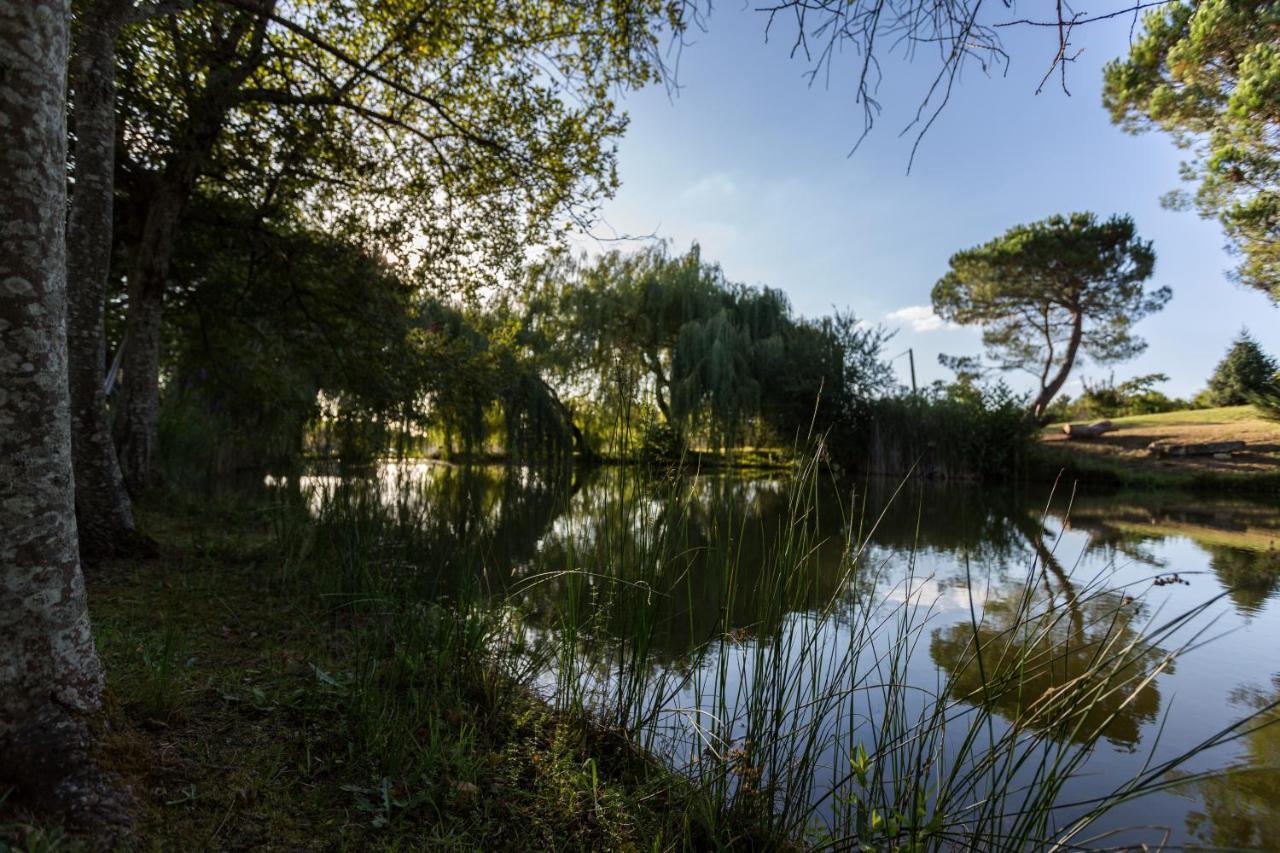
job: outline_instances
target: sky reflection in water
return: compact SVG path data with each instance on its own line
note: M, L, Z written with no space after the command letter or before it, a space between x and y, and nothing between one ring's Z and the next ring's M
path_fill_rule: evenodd
M1124 638L1226 592L1211 609L1213 641L1184 655L1143 688L1114 692L1097 712L1115 712L1083 775L1067 787L1067 797L1095 795L1098 778L1108 787L1138 771L1163 724L1156 755L1168 758L1247 712L1280 698L1280 550L1280 507L1243 500L1059 491L1009 490L908 485L894 497L895 482L823 488L817 518L823 537L815 552L816 583L788 607L796 619L868 582L888 602L910 599L929 615L927 652L915 655L908 678L933 687L942 671L952 676L961 691L1007 715L1043 697L1082 668L1100 636ZM629 549L644 549L658 532L677 537L686 593L659 600L655 661L679 673L692 646L705 641L725 601L709 555L731 544L750 590L750 573L785 518L790 482L784 477L705 476L684 484L695 498L688 513L670 512L670 485L614 469L551 475L531 469L420 464L383 467L362 479L386 496L400 495L435 529L441 562L469 552L485 584L496 593L517 588L536 562L542 571L561 560L604 573ZM1190 763L1187 772L1232 766L1237 771L1124 805L1107 818L1104 827L1163 826L1174 844L1267 848L1280 840L1280 728L1272 725ZM1047 663L1019 692L989 695L972 653L971 602L983 615L978 639L985 648L1013 620L1024 595L1041 596L1049 612L1063 608L1048 629L1027 638L1029 652ZM565 583L554 579L523 587L522 597L533 616L552 612ZM761 632L746 592L727 606L743 644ZM302 478L302 485L322 489L359 487L362 477L315 476ZM1156 668L1169 648L1140 648L1134 665ZM854 581L845 573L847 540L864 549ZM621 527L615 514L622 503L638 511ZM831 643L847 641L836 618ZM1180 582L1156 586L1152 580L1176 574ZM691 685L677 701L698 702ZM1029 566L1044 567L1027 586Z

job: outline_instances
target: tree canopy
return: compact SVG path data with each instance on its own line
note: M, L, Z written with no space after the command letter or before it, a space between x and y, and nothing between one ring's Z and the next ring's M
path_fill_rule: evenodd
M1154 272L1155 254L1149 241L1138 239L1133 221L1128 216L1114 216L1102 222L1093 213L1075 213L1017 226L983 245L956 253L950 260L950 271L937 282L932 293L933 308L944 319L964 325L980 325L988 355L1003 369L1022 369L1034 374L1040 389L1031 406L1031 416L1040 420L1072 370L1081 349L1098 362L1114 362L1132 357L1143 350L1146 343L1132 333L1133 325L1144 316L1162 308L1172 294L1167 286L1149 290L1145 284Z
M296 208L331 231L343 229L377 237L384 254L408 267L424 263L436 278L482 263L511 272L522 247L545 238L567 220L587 221L594 203L617 187L615 141L627 123L615 100L617 90L657 80L664 71L659 51L664 30L683 27L676 10L663 1L576 4L509 2L422 4L327 0L303 5L231 0L225 3L201 3L173 18L157 19L129 30L122 51L122 171L144 192L147 173L171 167L195 135L220 118L222 128L203 163L204 190L231 194L271 214Z
M163 434L169 457L202 458L216 470L243 464L283 463L298 458L304 449L336 451L348 459L384 452L410 437L438 439L453 451L478 452L495 436L509 454L526 459L562 455L576 449L573 422L533 364L516 346L510 314L500 305L474 312L415 286L392 265L342 238L296 223L259 222L254 208L217 197L198 199L189 214L171 272L165 368L168 379L163 412L176 426ZM192 420L207 426L206 430L190 429Z
M1158 128L1172 134L1179 145L1192 151L1192 160L1184 165L1185 178L1200 182L1192 200L1175 193L1166 200L1176 207L1192 202L1202 216L1220 220L1231 247L1242 256L1236 273L1241 281L1261 290L1280 303L1280 3L1249 0L1178 0L1147 12L1143 31L1126 58L1109 63L1105 70L1104 102L1114 121L1133 133Z

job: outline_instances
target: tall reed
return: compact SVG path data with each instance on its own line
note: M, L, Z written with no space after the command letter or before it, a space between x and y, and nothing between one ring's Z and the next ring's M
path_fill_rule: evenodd
M1242 736L1269 708L1211 734L1185 753L1150 759L1135 776L1085 791L1081 779L1091 753L1184 651L1202 641L1213 601L1173 618L1142 618L1137 603L1099 578L1077 579L1061 568L1052 549L1040 543L1012 597L993 610L969 578L969 622L949 629L958 653L947 667L934 667L920 651L937 637L929 578L890 574L867 543L877 519L854 516L855 500L839 505L840 530L824 530L820 521L829 492L818 453L802 466L786 490L787 508L774 528L752 530L757 521L704 493L724 486L693 474L658 483L631 468L616 472L611 500L598 512L569 507L522 560L519 575L496 582L485 530L444 521L415 488L398 482L330 483L309 493L313 521L282 512L279 528L295 576L332 599L335 611L356 612L362 664L340 688L358 711L360 743L380 757L389 773L426 773L441 744L427 750L411 727L440 690L457 689L465 670L502 702L503 690L536 689L560 712L621 735L662 760L698 792L687 820L712 839L795 843L829 849L1021 849L1089 847L1090 828L1117 805L1172 785L1170 772L1198 753ZM835 581L820 571L818 555L835 545L842 555ZM694 513L704 513L705 541L690 542ZM741 544L754 537L768 544L751 560Z

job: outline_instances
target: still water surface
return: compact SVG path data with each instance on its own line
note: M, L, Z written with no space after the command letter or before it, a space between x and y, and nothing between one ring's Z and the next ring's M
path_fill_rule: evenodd
M909 600L921 612L922 638L907 670L910 682L934 688L944 676L977 693L981 675L965 662L976 616L986 632L999 632L1030 583L1072 611L1063 622L1062 649L1047 650L1060 670L1042 685L1069 678L1089 632L1098 630L1097 607L1123 613L1122 635L1129 635L1217 597L1201 620L1147 653L1152 669L1181 639L1204 638L1140 690L1118 692L1102 710L1115 714L1081 774L1063 793L1084 800L1136 774L1151 755L1171 757L1280 694L1280 508L1275 503L1198 497L1037 488L1015 490L874 481L819 488L811 562L815 580L786 605L792 619L807 619L830 602L872 588L885 600ZM604 575L659 534L678 542L680 595L662 595L653 632L653 665L681 674L676 691L655 701L686 710L672 716L659 743L677 765L697 757L680 731L705 690L685 672L695 658L702 667L716 667L718 655L692 655L716 628L717 613L729 612L737 649L763 640L770 630L754 623L752 574L786 522L793 483L787 476L719 474L672 482L609 468L554 476L530 469L422 464L384 466L372 475L304 478L316 492L366 482L387 500L414 507L438 544L437 564L466 556L489 590L518 597L530 614L554 612L568 582L547 572L559 565ZM1121 806L1100 829L1145 828L1096 841L1099 846L1138 840L1182 846L1280 849L1280 726L1270 726L1195 758L1184 771L1231 768L1232 774L1192 783ZM716 553L733 550L740 591L727 603ZM835 619L825 641L838 648L857 627ZM818 775L838 774L843 757L832 756ZM665 511L677 487L685 497L679 513ZM1005 697L995 709L1007 716L1016 709L1017 698ZM1102 587L1116 590L1110 595L1080 594ZM850 547L860 555L850 572Z

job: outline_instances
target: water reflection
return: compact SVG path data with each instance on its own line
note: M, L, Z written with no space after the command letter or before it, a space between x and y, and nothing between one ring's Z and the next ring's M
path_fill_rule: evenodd
M1270 849L1280 840L1280 724L1280 712L1273 710L1255 724L1244 738L1244 753L1226 775L1212 777L1195 783L1191 792L1200 802L1186 817L1186 826L1191 835L1200 842L1213 848L1252 849ZM1275 706L1280 700L1280 675L1273 677L1271 689L1241 688L1233 693L1231 701L1242 709L1257 710Z
M1280 636L1280 508L1264 504L1184 498L933 487L884 481L821 486L801 497L787 477L648 477L626 467L585 470L431 464L385 466L362 474L315 474L291 485L378 503L419 529L411 562L432 567L443 577L474 577L493 595L514 596L533 630L552 631L568 605L603 617L583 620L616 636L635 636L638 618L654 664L684 678L694 649L728 638L730 649L768 640L783 622L871 592L891 601L908 597L929 614L929 655L911 677L932 687L943 673L953 679L953 697L1013 718L1045 704L1105 654L1117 656L1114 686L1098 684L1096 703L1059 737L1080 742L1095 728L1105 737L1090 766L1113 781L1134 774L1158 730L1171 749L1185 748L1263 700L1262 692L1237 692L1239 683L1271 677L1269 656ZM1251 770L1196 784L1194 797L1166 795L1129 814L1132 823L1160 822L1175 828L1174 839L1243 846L1280 839L1280 776L1255 769L1280 762L1280 726L1251 733L1238 751L1213 755L1212 762ZM1225 590L1230 606L1218 627L1226 637L1167 667L1166 650L1136 641L1152 619L1191 608ZM762 576L795 505L812 506L803 577L781 585ZM1175 572L1192 584L1153 588L1152 577ZM647 606L617 607L619 594ZM1015 660L1030 670L1008 671Z
M836 499L818 502L816 526L833 534L814 542L809 558L816 571L807 574L802 585L785 591L787 607L759 608L761 558L779 539L778 526L787 515L787 503L794 498L785 480L727 478L649 479L627 469L598 470L541 542L542 564L574 569L575 575L530 578L516 589L535 619L555 613L580 572L594 580L607 578L614 584L641 586L646 603L656 605L649 614L651 647L657 660L676 665L689 651L713 639L725 625L740 639L771 632L786 612L820 606L831 599L840 587L846 544L840 535L845 518ZM604 607L599 598L588 597L581 605L589 609L599 605L607 620L630 617L626 608ZM628 633L622 625L610 625L615 636Z
M1084 596L1033 584L1019 590L1010 590L986 599L982 623L976 627L962 622L933 632L929 653L936 664L955 678L953 689L958 697L973 702L984 702L1011 718L1016 716L1035 725L1040 716L1032 712L1053 701L1054 693L1097 668L1099 657L1116 657L1110 678L1097 684L1092 695L1096 700L1061 736L1083 743L1098 731L1113 744L1133 751L1140 740L1143 725L1156 720L1161 706L1161 694L1155 682L1146 680L1162 663L1169 669L1165 651L1140 642L1133 625L1138 606L1116 593L1094 592Z
M1105 552L1110 550L1157 569L1168 567L1150 545L1170 539L1184 539L1195 543L1208 558L1207 566L1244 616L1256 613L1275 594L1280 583L1280 508L1273 503L1131 495L1080 500L1072 506L1068 526L1091 534L1090 548ZM1182 575L1189 573L1185 566L1181 568Z

